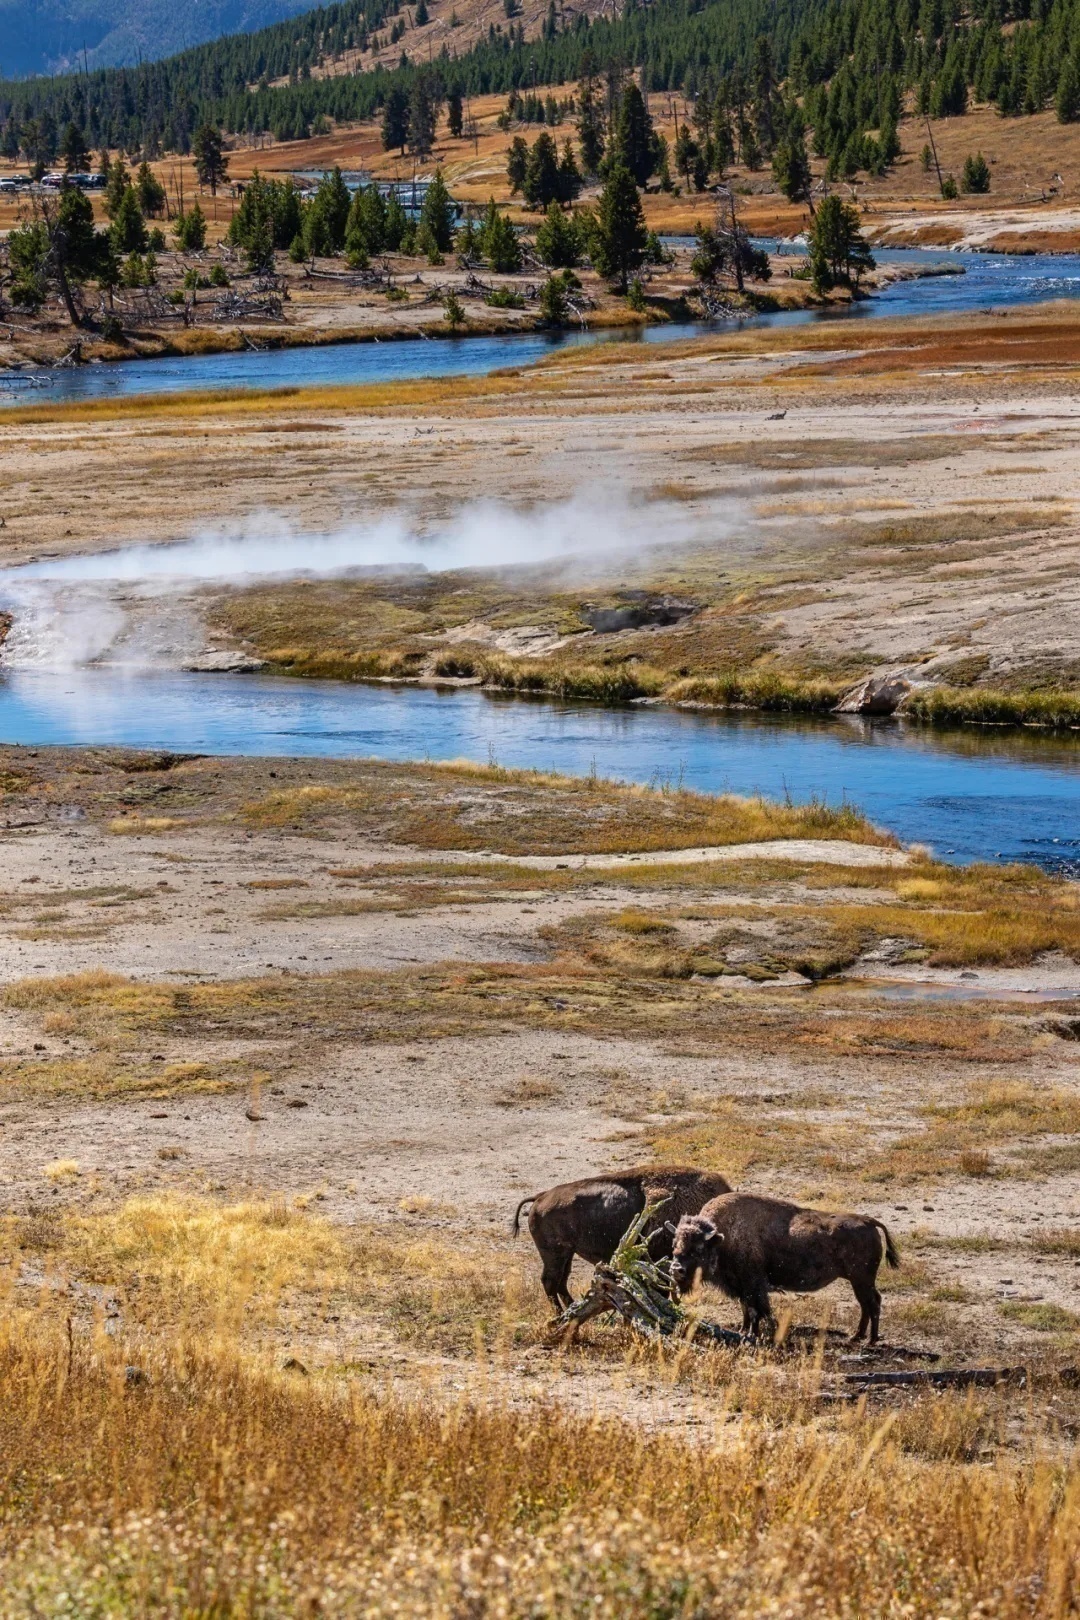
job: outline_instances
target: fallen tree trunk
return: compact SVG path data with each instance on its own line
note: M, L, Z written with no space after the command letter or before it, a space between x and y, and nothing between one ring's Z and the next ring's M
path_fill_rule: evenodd
M945 1369L908 1371L852 1373L846 1374L846 1382L863 1388L876 1387L917 1387L950 1388L993 1387L1005 1384L1025 1388L1029 1379L1028 1369L1022 1366L998 1368Z

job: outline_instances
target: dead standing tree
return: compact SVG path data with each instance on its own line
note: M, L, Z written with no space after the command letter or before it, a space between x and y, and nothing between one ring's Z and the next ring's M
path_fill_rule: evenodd
M772 272L767 253L755 246L738 218L734 190L727 186L718 186L716 219L713 227L699 226L696 234L698 245L690 266L700 285L699 293L706 315L710 318L738 313L724 293L731 291L721 285L725 277L733 278L735 295L745 297L745 279L768 280Z

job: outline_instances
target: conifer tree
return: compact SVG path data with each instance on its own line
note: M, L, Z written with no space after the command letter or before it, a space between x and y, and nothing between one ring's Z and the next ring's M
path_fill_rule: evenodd
M90 162L90 153L81 126L69 120L64 136L61 148L65 163L65 169L68 174L84 171Z
M578 92L578 104L579 112L577 130L583 168L587 175L593 175L598 172L604 153L604 130L595 63L591 51L586 50L582 60Z
M463 131L463 103L460 91L454 90L449 95L447 99L448 132L453 139L461 139Z
M639 194L632 173L619 161L610 170L600 198L591 246L593 262L602 275L617 279L620 292L626 292L630 275L644 260L648 236Z
M632 80L623 90L620 100L612 155L617 154L615 160L627 169L638 186L643 187L653 170L656 156L652 123L639 88Z
M549 202L558 198L560 194L560 177L558 153L554 139L545 131L540 133L529 152L522 189L526 201L532 206L546 208Z
M144 252L147 245L145 224L134 186L127 184L112 220L110 232L114 246L118 253Z
M507 173L512 195L524 189L529 157L529 149L523 137L517 134L511 141L508 154Z
M1065 124L1077 121L1080 116L1080 75L1077 71L1075 60L1070 56L1063 62L1058 79L1055 97L1055 109L1058 122Z
M542 262L550 268L573 268L580 262L581 252L580 234L573 218L564 214L557 203L553 201L549 204L545 218L536 234L536 251Z
M812 175L804 137L801 131L783 138L776 146L773 157L773 177L782 192L791 202L808 202L811 193Z
M383 148L388 151L398 148L403 155L409 135L409 101L405 89L399 85L392 85L386 94L383 109L381 136Z
M454 209L447 189L443 180L441 170L437 170L434 178L428 187L421 210L421 225L426 229L439 252L444 253L449 252L453 246L454 224Z
M192 150L196 171L200 184L209 187L212 196L216 196L217 187L226 179L228 171L228 160L225 154L221 131L209 122L205 122L197 129L192 145Z
M516 233L509 220L497 208L495 202L491 198L480 234L480 239L484 255L493 270L503 274L513 273L521 268L521 254Z

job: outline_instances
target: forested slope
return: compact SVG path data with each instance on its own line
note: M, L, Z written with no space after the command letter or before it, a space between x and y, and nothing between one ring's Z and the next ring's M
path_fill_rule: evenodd
M152 64L0 85L0 141L6 154L50 159L66 126L76 123L91 146L150 151L187 148L196 125L207 120L233 133L271 132L280 138L302 137L319 117L345 121L369 117L381 107L393 82L408 90L415 74L438 72L443 90L472 95L577 81L588 51L598 71L636 69L653 92L674 88L736 103L764 71L803 99L818 151L839 156L849 147L848 169L856 166L863 134L895 118L905 94L912 91L919 111L959 116L972 98L996 103L1004 115L1017 117L1055 103L1063 121L1080 117L1080 0L799 0L629 0L620 18L590 21L581 15L563 27L553 4L541 38L528 40L512 19L492 27L484 41L457 58L444 51L429 66L423 56L423 30L410 10L399 67L389 71L311 73L383 33L403 10L401 0L343 0L251 34L237 34Z
M245 30L259 29L305 8L312 0L198 0L198 4L182 7L163 0L65 0L0 0L0 72L13 76L49 73L75 66L98 67L158 59L197 43Z

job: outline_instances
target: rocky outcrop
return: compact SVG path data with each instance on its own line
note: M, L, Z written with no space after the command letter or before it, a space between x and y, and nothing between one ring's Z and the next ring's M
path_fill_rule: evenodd
M668 597L650 598L644 593L628 593L627 600L617 605L601 607L586 603L580 607L580 617L596 633L607 634L653 626L670 626L698 611L698 604Z
M184 663L182 667L186 672L211 673L252 673L265 668L265 661L238 650L207 650Z
M850 690L837 705L835 712L879 716L893 715L912 689L911 683L902 673L894 671L871 675Z

